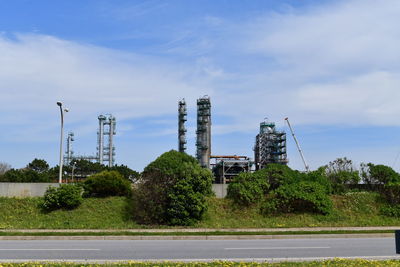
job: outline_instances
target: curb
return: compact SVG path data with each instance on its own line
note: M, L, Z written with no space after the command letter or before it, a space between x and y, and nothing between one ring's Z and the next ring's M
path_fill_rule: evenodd
M266 239L307 239L330 238L381 238L394 237L394 233L376 233L370 234L323 234L277 235L224 235L194 236L131 236L127 235L117 236L69 236L0 236L0 240L243 240Z

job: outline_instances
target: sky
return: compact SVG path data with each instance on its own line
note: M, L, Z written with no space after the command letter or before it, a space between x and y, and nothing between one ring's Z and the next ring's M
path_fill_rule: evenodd
M389 165L400 171L400 30L399 26L400 1L396 0L200 0L130 0L0 0L0 162L5 162L16 168L24 167L35 158L45 159L52 167L58 163L60 130L60 113L56 102L61 101L70 111L65 114L65 134L72 131L75 135L73 149L76 155L95 155L99 114L111 114L116 117L117 124L115 140L117 164L124 164L139 171L164 152L177 148L177 115L178 101L185 97L188 107L188 153L195 156L196 100L205 95L210 96L212 108L212 155L243 155L254 158L253 145L261 122L266 118L288 133L288 150L289 166L295 169L305 170L284 118L288 116L310 167L314 169L340 157L352 159L356 167L362 162Z

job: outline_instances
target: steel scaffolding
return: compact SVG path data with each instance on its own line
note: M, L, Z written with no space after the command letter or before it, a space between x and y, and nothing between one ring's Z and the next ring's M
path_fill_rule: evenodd
M235 176L242 172L249 172L253 163L248 157L244 156L238 156L235 155L231 156L211 156L211 159L215 159L215 161L212 165L212 169L215 177L215 183L225 184L231 182Z
M275 123L269 122L260 122L260 131L256 138L254 149L255 155L255 166L257 170L264 168L267 164L272 163L284 164L285 166L288 162L286 148L286 133L282 131L277 131L275 127Z

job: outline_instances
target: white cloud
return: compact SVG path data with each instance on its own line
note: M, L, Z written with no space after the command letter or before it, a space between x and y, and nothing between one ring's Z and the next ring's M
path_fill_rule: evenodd
M197 88L194 82L189 84L188 79L188 72L185 67L158 59L115 51L41 35L17 35L15 40L11 40L5 37L0 37L0 89L1 93L0 104L3 123L17 125L31 129L43 129L41 137L46 136L45 127L58 126L59 116L55 101L60 100L72 110L67 115L67 122L86 125L88 121L95 121L98 113L112 113L119 119L127 119L148 116L174 113L176 109L175 103L183 96L190 98L194 98L203 93L202 88ZM22 139L40 137L40 134L35 135L35 130L27 132L18 128ZM16 136L8 135L11 139Z

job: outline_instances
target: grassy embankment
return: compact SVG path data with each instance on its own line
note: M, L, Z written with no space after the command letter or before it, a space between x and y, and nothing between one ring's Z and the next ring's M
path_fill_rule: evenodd
M235 207L230 200L211 198L209 209L202 222L196 224L193 228L262 228L330 226L334 227L345 226L394 226L400 223L399 219L381 216L379 210L382 204L379 200L378 195L373 193L353 193L341 196L333 196L335 209L332 215L326 216L310 214L288 214L279 216L265 217L259 214L257 206L247 208ZM60 210L47 213L43 213L38 206L40 198L25 198L21 199L11 198L0 198L0 229L7 229L125 229L149 228L149 226L140 226L131 219L131 211L129 201L122 197L113 197L101 199L92 198L86 199L80 207L71 211ZM165 226L155 226L152 228L165 228Z
M0 267L24 267L28 266L37 267L76 267L80 266L89 267L146 267L150 266L167 267L193 267L197 266L204 267L214 267L218 266L231 267L275 267L279 266L286 267L298 267L296 266L313 267L321 266L342 267L346 266L349 267L362 267L395 266L400 266L400 261L396 260L376 261L363 260L361 259L356 260L334 259L335 260L306 262L291 262L269 263L238 262L226 262L224 261L208 262L174 263L175 262L135 262L107 264L84 264L62 263L0 263Z

